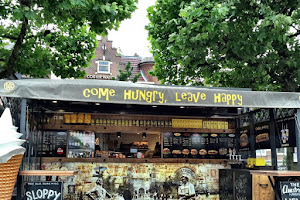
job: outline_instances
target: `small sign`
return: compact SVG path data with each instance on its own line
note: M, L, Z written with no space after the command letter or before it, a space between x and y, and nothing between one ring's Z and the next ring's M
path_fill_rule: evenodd
M62 200L63 191L62 188L62 182L27 182L25 185L25 191L24 200L46 200L44 199L51 200Z
M252 198L252 179L251 175L248 171L244 171L236 170L235 173L235 191L234 195L236 200L251 200Z
M280 186L281 192L282 200L300 200L300 182L292 181L282 181L284 182L280 182Z

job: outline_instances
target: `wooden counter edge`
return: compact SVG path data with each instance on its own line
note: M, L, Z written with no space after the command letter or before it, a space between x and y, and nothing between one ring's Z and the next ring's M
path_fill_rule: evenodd
M52 158L48 157L44 157L43 159L42 157L42 162L63 162L67 163L70 162L97 163L181 163L196 164L200 163L217 164L227 164L228 160L226 159L188 159L180 158L176 159L172 158L168 159L169 158L101 158L103 157L97 158L64 158L54 157Z
M296 176L300 176L300 171L284 171L268 170L250 170L250 173L254 175L263 175L272 176L283 177Z
M77 174L77 172L75 171L60 171L44 170L23 170L19 172L19 175L24 176L72 176Z

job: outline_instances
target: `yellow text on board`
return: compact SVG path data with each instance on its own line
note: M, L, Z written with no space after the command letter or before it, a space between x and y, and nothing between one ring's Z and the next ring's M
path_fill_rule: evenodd
M154 91L140 90L136 89L138 90L124 90L124 100L132 100L145 101L149 103L154 102L162 103L166 103L165 94L162 92Z
M109 97L114 96L115 96L115 91L114 89L102 88L93 88L91 89L84 89L83 92L83 96L87 98L91 96L91 95L94 96L98 96L99 100L100 99L103 97L107 100L105 101L109 101Z
M215 94L214 95L214 103L226 103L228 105L243 105L243 100L242 95L234 94L217 93Z
M186 93L184 92L180 94L179 95L177 91L176 93L176 101L184 101L193 102L197 103L200 100L206 100L206 95L207 94L198 92L196 93L192 93L190 92Z

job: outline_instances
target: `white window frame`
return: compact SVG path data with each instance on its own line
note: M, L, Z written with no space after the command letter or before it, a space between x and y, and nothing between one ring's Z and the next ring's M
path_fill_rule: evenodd
M96 74L100 73L103 74L112 74L110 72L110 68L111 62L106 60L97 60L96 62L97 66L97 70ZM99 70L100 64L100 62L106 62L107 63L108 71L101 71Z

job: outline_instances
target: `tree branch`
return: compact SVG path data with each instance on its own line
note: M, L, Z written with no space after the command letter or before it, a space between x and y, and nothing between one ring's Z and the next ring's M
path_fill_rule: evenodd
M13 40L17 40L17 37L15 37L10 35L6 35L2 34L0 37L9 39Z
M5 76L7 77L15 73L15 64L24 39L27 31L28 25L28 19L26 18L24 18L24 21L23 21L20 33L13 48L12 53L9 58L8 61L7 65L6 74Z
M52 32L49 30L45 30L42 34L42 32L39 34L45 37ZM26 39L28 39L38 36L36 35L29 35L31 36L27 36Z
M288 13L287 16L291 16L293 12L295 9L296 8L293 9L291 8Z
M299 35L300 35L300 31L297 31L295 34L288 36L289 38L296 37Z

